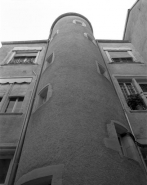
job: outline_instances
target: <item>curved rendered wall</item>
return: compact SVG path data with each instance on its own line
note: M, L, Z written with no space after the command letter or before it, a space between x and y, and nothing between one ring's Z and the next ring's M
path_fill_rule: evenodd
M62 180L62 185L72 185L85 184L98 185L103 184L107 185L111 184L122 185L140 185L145 183L142 170L137 162L120 156L119 153L106 147L103 140L108 137L107 128L106 124L109 124L111 120L116 120L122 123L129 129L127 124L119 101L110 81L102 75L97 72L96 64L96 60L101 64L103 64L103 60L97 46L95 45L84 36L84 32L89 33L94 39L89 23L83 18L75 14L66 16L59 19L54 26L52 36L58 29L60 33L51 41L47 55L48 57L53 51L55 55L54 61L42 74L38 89L38 93L48 82L52 87L52 95L49 100L32 114L28 128L20 160L16 177L16 182L24 175L35 169L47 166L58 165L64 165ZM85 22L87 26L85 27L78 24L73 24L71 20L79 19Z

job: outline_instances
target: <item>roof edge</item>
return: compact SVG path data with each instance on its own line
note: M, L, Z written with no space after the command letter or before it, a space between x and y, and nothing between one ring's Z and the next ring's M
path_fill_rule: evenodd
M78 16L86 20L89 24L91 28L91 29L93 33L93 29L92 26L90 22L87 18L80 14L72 12L67 13L63 14L56 18L51 27L50 31L51 33L56 23L62 18L68 16Z
M5 45L10 44L8 45L15 44L35 44L42 43L46 43L49 41L45 40L29 40L27 41L2 41L1 44L3 45Z

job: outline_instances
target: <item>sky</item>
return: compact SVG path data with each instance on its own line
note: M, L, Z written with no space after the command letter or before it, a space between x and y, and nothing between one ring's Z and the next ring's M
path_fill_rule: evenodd
M0 0L0 41L11 41L40 40L47 39L49 35L50 28L55 19L62 14L69 12L79 13L85 16L91 23L94 31L94 35L96 39L122 39L123 37L124 29L127 15L127 11L133 6L136 0Z

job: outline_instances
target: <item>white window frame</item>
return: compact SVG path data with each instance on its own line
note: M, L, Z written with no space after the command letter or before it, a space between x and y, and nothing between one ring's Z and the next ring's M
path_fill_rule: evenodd
M3 64L7 65L5 64L9 65L9 64L12 59L16 54L18 52L20 52L21 55L21 51L23 55L23 52L30 53L32 52L33 54L35 52L36 53L36 57L34 62L32 63L37 64L37 62L40 52L42 49L42 47L14 47L12 51L11 50L10 55L7 56L4 60ZM27 65L25 64L13 64L16 65Z
M109 60L109 63L114 63L114 62L111 58L110 53L109 55L109 51L115 51L113 52L117 51L124 52L125 51L129 53L127 54L131 55L129 56L133 58L133 62L135 63L136 62L143 63L138 61L137 60L134 55L133 56L132 49L130 48L125 47L123 48L124 47L119 48L121 47L115 48L110 48L104 47L103 49L105 52ZM121 64L119 62L116 64ZM124 63L126 64L125 61Z
M81 26L86 27L86 26L85 22L82 21L78 19L76 19L72 21L74 22L72 23L76 24L81 23Z
M6 92L5 93L1 93L0 91L0 97L2 97L2 101L0 103L0 113L9 114L21 114L24 112L23 105L21 108L21 112L17 113L14 112L14 113L13 112L9 113L5 112L8 104L9 102L9 98L14 97L22 97L20 96L24 97L23 103L25 100L25 99L27 92L19 93L14 95L12 94L13 95L10 94L13 87L13 84L17 83L19 84L21 82L28 82L29 86L31 84L32 78L33 77L20 78L22 77L18 78L15 78L15 77L13 78L0 78L0 83L4 83L5 85L5 82L8 82L10 85Z
M117 92L118 92L118 96L121 98L119 99L123 101L122 102L126 109L127 110L131 112L146 112L147 110L147 109L143 110L134 110L130 109L130 108L127 103L123 93L121 89L119 84L119 80L121 80L125 82L127 80L133 83L133 85L138 95L139 94L140 96L143 100L147 108L147 103L146 92L144 95L144 93L139 85L139 84L138 80L139 81L144 83L144 81L146 85L147 81L147 76L118 76L114 75L113 77L115 82L117 83L114 84ZM129 91L128 94L129 96Z

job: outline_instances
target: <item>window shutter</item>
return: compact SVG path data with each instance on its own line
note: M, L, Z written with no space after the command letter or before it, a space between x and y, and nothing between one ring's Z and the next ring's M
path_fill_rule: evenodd
M13 85L10 95L10 96L15 95L15 96L18 95L25 95L28 89L29 85L28 83L18 83L20 84L16 83Z

